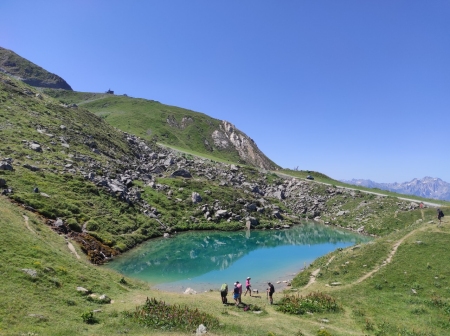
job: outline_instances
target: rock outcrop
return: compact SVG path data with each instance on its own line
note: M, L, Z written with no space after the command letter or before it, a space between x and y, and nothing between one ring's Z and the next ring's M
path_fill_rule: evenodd
M254 141L244 133L240 131L232 124L227 121L223 121L219 126L221 128L216 130L211 134L215 146L222 149L233 148L238 152L240 157L244 162L263 169L274 170L279 168L275 163L265 156L263 152L259 149Z

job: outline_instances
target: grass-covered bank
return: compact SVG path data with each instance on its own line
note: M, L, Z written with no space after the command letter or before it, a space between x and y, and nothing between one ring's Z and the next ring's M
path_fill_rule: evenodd
M419 212L424 218L420 221L415 221L405 228L389 234L359 248L350 248L332 253L317 260L304 272L294 279L293 286L299 288L299 293L318 291L327 293L336 299L344 308L345 316L349 318L361 328L361 332L368 335L446 335L450 325L450 303L448 299L450 291L450 267L447 262L450 255L447 246L450 230L450 223L447 219L442 226L438 228L435 209ZM314 282L304 290L301 288L309 282L312 273L315 273ZM341 317L330 318L330 325L337 322Z
M45 225L42 218L0 198L0 248L2 284L0 288L0 335L62 335L161 334L162 330L146 327L123 314L142 306L148 297L189 308L210 314L214 322L210 335L317 335L322 326L324 335L444 335L449 327L449 273L447 244L450 224L446 217L444 227L436 227L435 209L411 210L416 206L396 198L344 190L326 176L314 172L315 181L304 181L306 172L287 172L299 179L285 179L271 172L244 166L237 167L158 149L132 135L121 132L83 108L64 104L0 73L0 149L2 189L11 199L52 219L60 218L74 231L84 230L116 251L126 250L149 238L179 230L212 229L236 229L244 227L247 220L262 227L271 227L298 222L303 218L315 218L329 224L374 234L380 237L370 244L334 252L314 262L310 269L298 276L294 285L301 297L308 297L312 291L340 308L333 311L299 309L305 314L285 314L268 305L263 292L260 298L244 298L245 303L261 306L265 313L258 314L233 307L222 307L217 290L195 295L165 293L149 289L148 285L127 279L118 274L90 264L76 244L71 245ZM108 97L91 103L100 111L109 98L119 110L127 97ZM170 177L179 165L193 173L191 178ZM131 126L144 127L138 134L152 138L147 129L124 113ZM82 286L98 296L92 297L78 293L76 286ZM163 136L175 141L180 129L171 126L174 132ZM222 155L222 160L233 162L237 157L231 152ZM98 298L102 293L111 298L112 303L101 303ZM202 202L191 200L194 192L201 193ZM164 334L188 333L165 328ZM316 270L315 282L304 288ZM146 101L159 109L163 105ZM275 302L283 295L276 291ZM70 251L75 248L80 258ZM315 183L328 181L330 185ZM294 300L296 305L303 300Z
M137 306L142 306L148 297L208 313L219 321L219 325L209 331L213 335L302 335L317 335L322 326L332 335L444 335L448 328L449 318L448 300L450 269L447 264L448 256L447 237L450 233L450 224L447 219L442 227L437 227L436 223L427 223L434 218L434 211L425 211L423 221L411 223L408 227L378 239L357 249L350 248L334 252L315 261L298 279L317 268L322 270L314 283L304 290L297 282L292 285L299 291L289 291L305 296L312 292L325 293L334 299L341 309L335 312L319 311L301 315L285 314L277 310L278 305L269 306L264 292L258 297L244 297L244 302L261 307L264 313L258 314L231 306L223 307L217 288L212 292L188 295L149 290L148 285L129 279L121 282L122 276L107 269L90 264L76 246L81 259L72 254L63 236L57 235L46 226L39 217L1 198L0 234L1 258L8 262L0 264L0 272L3 279L0 298L0 335L30 334L45 335L65 335L69 333L82 335L141 334L161 334L161 330L149 328L126 317L123 312L134 312ZM105 294L113 300L111 304L102 304L77 292L76 286L81 286L99 295ZM402 240L390 262L365 280L358 282L364 275L382 265L396 243ZM99 309L103 310L94 314L96 323L90 324L84 322L81 315ZM177 330L163 332L168 335L182 335L191 333ZM283 296L278 290L275 294L275 303ZM340 286L332 287L326 286L333 282L341 282ZM35 277L22 269L37 271Z

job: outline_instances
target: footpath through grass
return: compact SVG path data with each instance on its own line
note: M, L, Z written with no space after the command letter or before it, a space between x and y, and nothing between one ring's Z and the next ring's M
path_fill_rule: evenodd
M315 261L309 268L295 279L293 284L301 294L319 291L329 294L341 304L345 312L345 317L351 319L365 335L446 335L450 329L450 267L448 263L450 253L447 247L450 234L450 222L445 219L443 227L438 227L434 209L423 212L423 220L411 223L408 227L376 240L359 248L351 248L336 251ZM315 278L315 282L305 290L301 289L308 281L312 271L320 268ZM341 324L343 316L329 317L329 325ZM389 258L396 245L395 253ZM367 274L375 270L367 279Z

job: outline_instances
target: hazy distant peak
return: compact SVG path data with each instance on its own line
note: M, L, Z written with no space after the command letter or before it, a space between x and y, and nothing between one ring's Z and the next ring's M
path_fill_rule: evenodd
M377 188L394 192L413 195L428 198L444 200L450 200L450 183L446 182L439 178L427 176L421 179L415 178L408 182L382 183L375 182L368 179L361 179L343 180L341 181L349 184L372 188Z

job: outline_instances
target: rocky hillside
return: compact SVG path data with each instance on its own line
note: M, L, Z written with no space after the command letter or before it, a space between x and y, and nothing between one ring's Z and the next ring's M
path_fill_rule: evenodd
M281 177L272 173L247 166L226 163L200 158L162 147L141 137L123 132L107 124L103 119L76 105L65 105L6 75L0 73L0 189L14 202L42 215L56 232L63 233L79 243L92 262L99 263L150 238L174 233L181 230L204 229L234 230L245 228L286 228L305 219L311 219L369 234L378 234L395 229L404 224L394 221L387 227L380 224L382 220L398 212L407 212L418 205L390 197L381 197L324 185L311 181ZM232 129L223 129L230 134Z
M421 179L416 178L408 182L398 183L378 183L370 180L360 179L354 179L346 181L341 181L346 183L371 188L377 188L403 194L408 194L428 198L450 201L450 183L448 183L439 178L425 177Z
M27 60L10 50L0 47L0 72L2 72L11 75L20 80L32 86L38 87L62 89L67 90L72 90L69 84L63 79L57 75L49 72L37 65Z
M264 155L253 140L230 123L212 118L204 114L181 108L162 104L156 101L106 94L86 93L57 90L46 90L47 94L67 104L76 104L85 108L103 118L112 125L122 130L139 136L150 141L154 140L160 143L208 157L220 159L226 162L234 162L249 165L268 170L274 170L280 167Z

